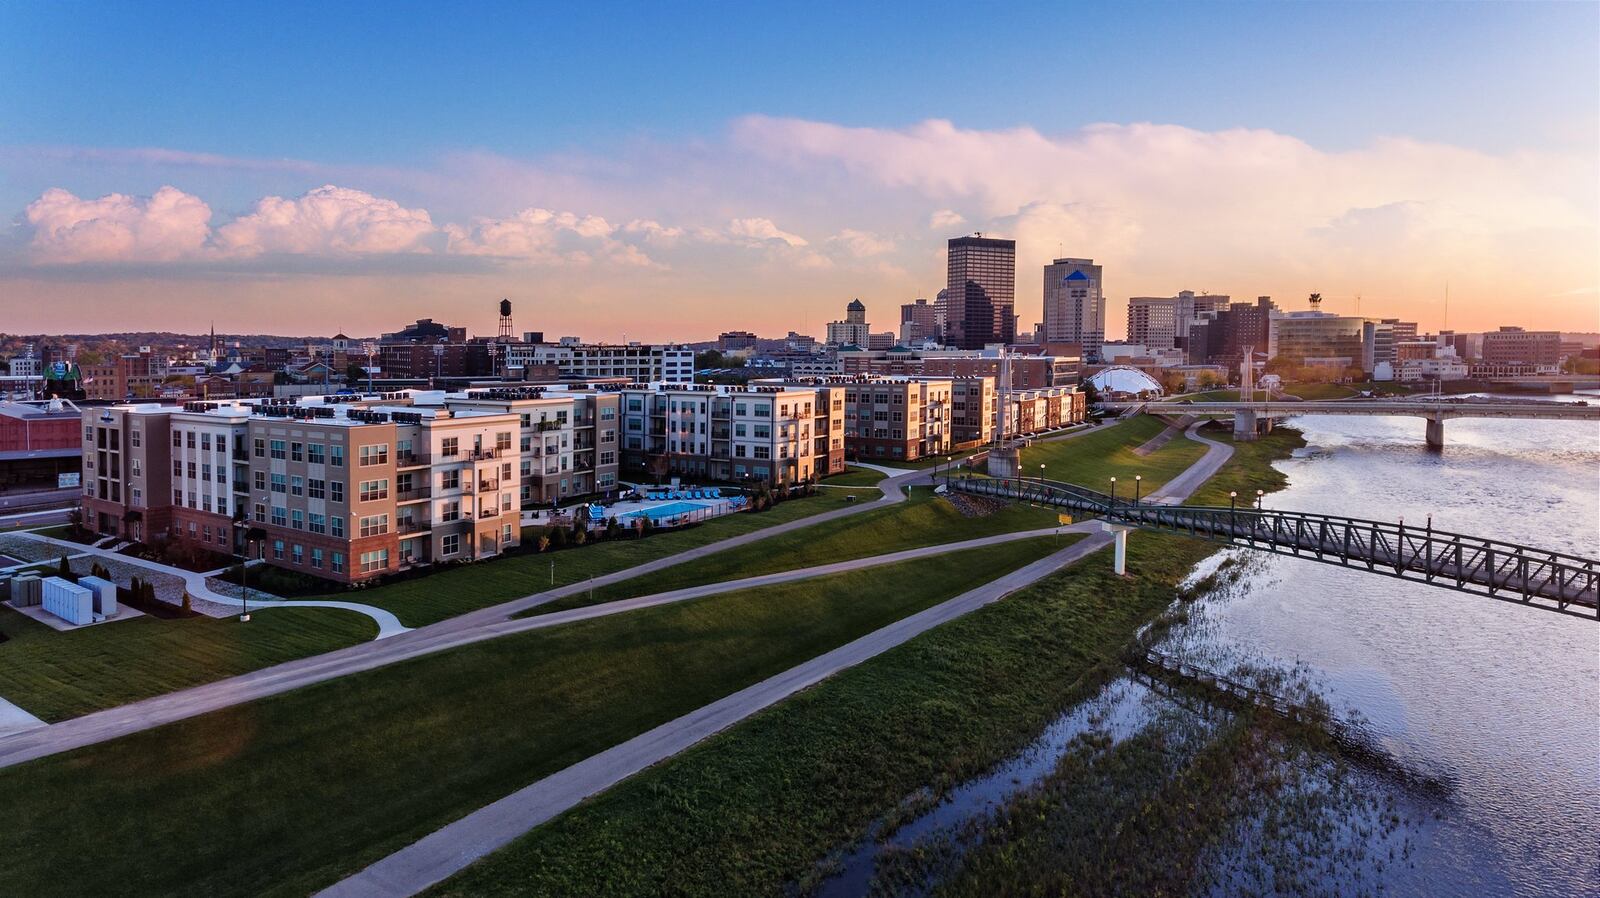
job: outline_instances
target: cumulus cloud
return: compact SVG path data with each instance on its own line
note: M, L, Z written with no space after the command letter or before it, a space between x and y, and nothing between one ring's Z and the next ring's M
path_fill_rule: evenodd
M934 211L929 218L929 228L937 230L947 230L965 222L966 218L954 210L946 208Z
M615 238L619 230L600 217L531 207L507 219L477 218L469 228L455 225L445 225L449 253L495 257L541 264L587 264L602 259L630 266L651 266L655 264L639 247ZM621 229L621 233L646 237L668 231L657 223L635 221Z
M425 239L437 231L427 210L409 209L392 200L380 198L360 190L325 185L291 200L273 195L259 200L251 212L219 228L214 241L218 251L225 255L252 256L267 253L309 254L353 254L429 252Z
M761 245L777 243L785 244L791 247L804 247L809 245L808 241L797 235L783 231L769 218L758 217L754 218L736 218L730 221L727 232L734 238L752 245Z
M848 228L829 238L828 244L839 247L854 257L863 258L891 253L896 247L895 241L870 232Z
M82 199L60 188L49 189L26 208L25 219L33 229L30 247L34 260L46 264L129 261L170 261L200 252L208 238L211 210L205 202L172 186L164 186L149 198L111 194L92 200Z

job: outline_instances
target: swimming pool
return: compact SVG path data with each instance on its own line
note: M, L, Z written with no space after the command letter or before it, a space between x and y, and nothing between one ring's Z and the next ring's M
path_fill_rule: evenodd
M642 516L647 516L653 520L658 521L704 510L711 506L686 502L673 502L668 504L627 513L621 516L627 518Z

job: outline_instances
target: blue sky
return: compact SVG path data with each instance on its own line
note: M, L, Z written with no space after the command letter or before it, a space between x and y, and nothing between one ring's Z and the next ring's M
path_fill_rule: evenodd
M513 214L517 204L617 218L636 214L662 220L676 211L671 192L634 211L581 183L638 184L654 171L677 181L697 215L803 221L813 230L890 230L887 210L915 206L895 184L872 202L871 221L823 221L800 191L766 197L774 208L738 208L741 191L709 201L721 168L735 184L771 182L770 147L762 171L732 163L747 116L897 133L937 119L986 136L1026 127L1048 138L1069 138L1093 123L1175 125L1204 135L1246 128L1291 137L1327 154L1352 153L1391 137L1509 159L1525 153L1592 156L1600 142L1600 5L1591 3L1117 4L573 4L569 6L321 3L203 4L13 2L0 7L0 206L7 220L56 186L84 199L114 193L149 196L168 183L201 197L215 213L213 228L270 194L293 197L326 183L357 189L451 221ZM533 186L500 197L460 171L469 159L538 169ZM217 157L206 164L119 157L115 151L150 148ZM808 172L822 194L857 195L836 167ZM1019 211L990 205L961 214L968 223L1004 226ZM1351 200L1349 210L1440 200L1400 194ZM922 217L960 200L923 189ZM897 289L923 294L930 278L899 259L919 280ZM303 167L252 164L303 159ZM847 278L817 286L849 291Z

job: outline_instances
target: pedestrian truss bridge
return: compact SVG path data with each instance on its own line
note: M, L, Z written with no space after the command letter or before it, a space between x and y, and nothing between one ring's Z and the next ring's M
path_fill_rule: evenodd
M1138 529L1175 533L1232 546L1272 552L1439 586L1570 615L1600 619L1600 561L1496 540L1395 523L1303 512L1224 507L1170 505L1124 500L1071 484L1044 479L950 478L945 485L955 491L1031 502L1098 516L1114 529Z

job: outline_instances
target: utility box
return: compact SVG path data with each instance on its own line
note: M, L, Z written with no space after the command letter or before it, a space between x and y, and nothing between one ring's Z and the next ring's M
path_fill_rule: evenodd
M0 573L0 601L5 601L11 599L11 581L14 575L10 573Z
M118 613L117 590L116 584L107 579L93 576L86 576L79 579L78 584L91 590L93 594L93 613L103 618L113 617Z
M42 606L45 611L78 626L93 623L94 594L92 590L56 576L52 576L42 580Z
M42 582L36 573L26 573L13 578L11 582L12 604L18 607L39 606L42 600Z

